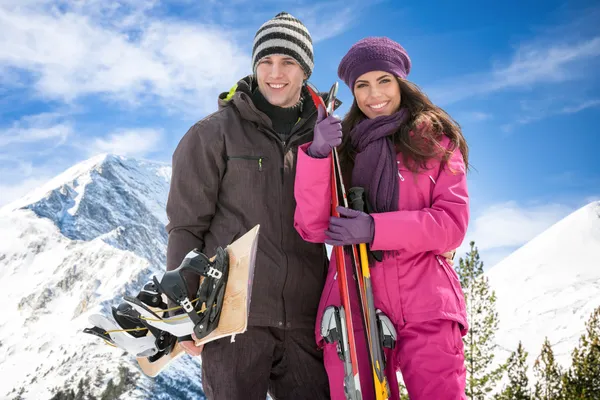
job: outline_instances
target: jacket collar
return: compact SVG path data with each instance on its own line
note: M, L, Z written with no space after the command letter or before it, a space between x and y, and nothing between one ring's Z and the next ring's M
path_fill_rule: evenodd
M224 92L219 95L218 100L219 109L230 106L235 106L242 118L248 121L253 122L261 126L272 129L272 123L268 116L259 110L252 102L252 91L256 88L257 84L256 80L253 75L248 75L237 82L228 92ZM316 108L307 89L303 86L303 96L305 100L303 111L298 122L301 123L310 118L317 112ZM327 93L322 92L318 94L325 100L327 96ZM341 103L337 98L335 108L339 107Z

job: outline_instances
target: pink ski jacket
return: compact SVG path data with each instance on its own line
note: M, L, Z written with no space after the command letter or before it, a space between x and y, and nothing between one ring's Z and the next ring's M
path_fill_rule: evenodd
M458 248L465 237L469 219L469 203L465 165L459 149L455 149L447 164L442 167L441 163L430 161L431 169L415 174L403 165L401 157L397 156L399 187L399 211L371 214L374 219L374 239L370 246L372 250L384 250L383 260L371 266L371 279L376 309L380 309L391 318L397 329L401 329L405 322L419 322L438 319L456 320L461 326L461 332L464 337L468 329L464 296L456 273L440 254ZM331 210L331 155L324 159L311 158L306 152L310 142L299 148L295 184L295 198L297 203L294 220L296 230L307 242L324 243ZM327 278L320 301L315 329L317 344L323 345L320 328L323 311L329 305L341 305L336 270L335 253L332 253ZM440 143L448 149L451 140L444 135Z

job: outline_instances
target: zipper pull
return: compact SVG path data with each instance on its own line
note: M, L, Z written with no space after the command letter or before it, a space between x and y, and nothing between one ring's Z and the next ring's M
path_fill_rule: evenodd
M259 168L259 172L262 172L262 162L263 158L261 156L258 160Z
M401 181L404 181L404 177L401 174L399 169L400 167L400 161L397 161L398 169L398 175Z

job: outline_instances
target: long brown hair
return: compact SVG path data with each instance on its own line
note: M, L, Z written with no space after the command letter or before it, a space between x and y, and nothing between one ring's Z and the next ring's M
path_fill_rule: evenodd
M400 108L408 108L409 116L407 121L392 137L397 152L401 154L404 164L413 172L428 168L427 161L431 159L440 159L442 163L446 163L454 150L459 147L467 170L469 168L468 159L468 146L458 123L447 113L441 108L433 104L426 94L415 84L401 78L397 78L400 88L401 99ZM343 140L339 148L340 158L346 179L352 170L356 153L349 139L349 133L358 123L367 118L358 106L355 98L352 105L342 121ZM448 150L441 146L440 141L442 133L449 137L451 144Z

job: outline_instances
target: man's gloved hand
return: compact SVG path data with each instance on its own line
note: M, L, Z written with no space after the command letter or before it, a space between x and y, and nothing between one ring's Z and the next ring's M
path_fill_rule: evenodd
M332 115L326 117L326 111L322 106L318 106L318 115L314 130L314 137L313 141L307 150L308 156L315 158L326 158L335 146L341 145L342 137L341 121L336 117Z
M345 245L365 243L371 243L374 236L374 220L370 215L363 212L350 209L339 206L335 209L342 215L348 218L330 217L330 224L328 230L324 231L327 237L325 243L338 246Z

